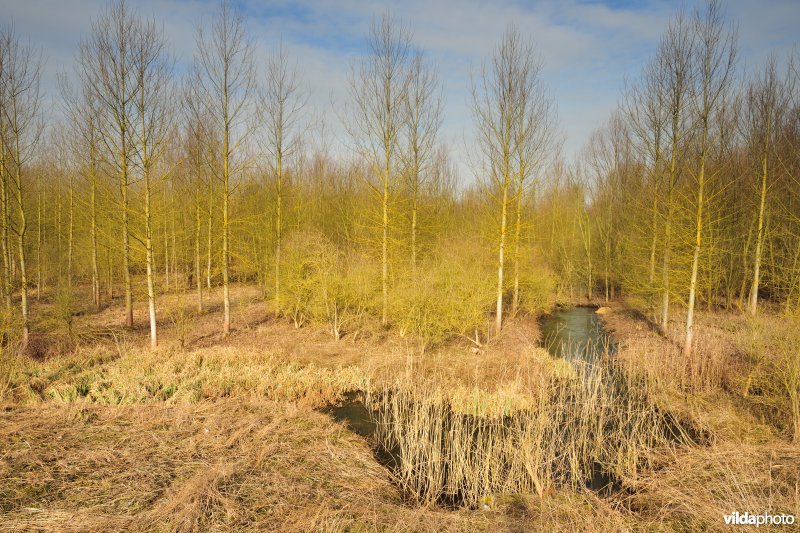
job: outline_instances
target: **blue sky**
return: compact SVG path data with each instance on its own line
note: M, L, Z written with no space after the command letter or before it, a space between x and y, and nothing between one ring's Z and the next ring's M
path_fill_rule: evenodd
M543 77L556 102L566 155L575 156L595 128L600 127L615 107L626 79L633 79L650 56L671 14L681 5L691 9L698 5L697 1L631 0L586 1L575 0L511 1L443 0L409 0L401 2L354 0L238 0L252 35L258 45L260 61L280 39L297 62L311 93L311 105L324 115L335 146L343 132L333 108L346 104L346 80L353 60L360 54L372 17L389 11L412 29L416 46L423 48L439 69L444 86L445 112L442 134L451 147L467 182L470 177L463 158L472 137L472 122L469 110L470 77L477 74L508 24L512 22L534 42L544 64ZM4 24L14 20L17 31L41 46L47 61L43 88L54 98L57 72L70 69L80 40L89 31L92 17L107 3L102 0L0 0L0 19ZM784 57L798 41L800 22L800 0L728 0L723 2L730 20L739 25L740 73L753 70L772 52ZM214 14L215 0L131 0L131 6L162 23L181 62L192 59L196 25Z

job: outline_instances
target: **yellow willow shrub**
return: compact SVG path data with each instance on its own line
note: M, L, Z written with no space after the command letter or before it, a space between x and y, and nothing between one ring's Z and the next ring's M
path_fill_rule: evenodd
M557 280L555 274L548 268L542 265L523 258L520 270L519 288L520 296L519 305L521 310L531 313L536 314L548 309L555 303L555 299Z
M493 300L493 284L497 274L487 267L495 264L490 260L484 260L483 253L468 244L455 247L444 244L439 254L427 258L414 269L408 269L400 274L391 292L390 309L391 320L400 330L401 334L411 335L419 339L423 347L438 344L457 335L472 335L475 329L485 329L487 316Z
M432 382L410 380L369 392L365 401L377 421L376 440L397 459L396 475L408 494L424 503L452 501L475 507L487 495L501 493L542 493L553 487L581 488L602 472L611 479L630 479L649 467L652 449L690 444L697 438L670 414L662 411L651 401L643 387L629 380L607 360L593 365L577 363L575 373L567 378L556 375L542 376L531 394L510 403L500 398L490 401L477 395L455 395Z
M370 280L369 262L363 257L354 253L346 254L341 251L322 234L314 232L294 232L286 238L282 260L282 281L281 312L292 320L297 328L308 322L325 324L338 340L348 328L354 328L363 320L374 294Z

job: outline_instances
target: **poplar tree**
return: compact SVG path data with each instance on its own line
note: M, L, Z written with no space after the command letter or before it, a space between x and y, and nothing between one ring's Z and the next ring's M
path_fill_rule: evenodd
M0 116L3 148L4 202L6 225L10 220L10 196L16 208L16 219L9 229L16 235L17 257L19 267L20 307L22 322L22 345L27 345L30 333L28 291L29 286L26 241L28 225L28 212L26 208L27 187L34 181L30 175L32 164L36 156L42 133L42 95L40 88L42 61L41 53L22 41L11 26L0 33L0 53L3 57L0 78L2 98L0 102ZM7 282L11 279L9 272Z
M411 35L408 29L394 21L390 16L385 15L379 20L373 20L367 44L369 52L351 72L348 85L350 97L353 105L352 116L347 118L346 126L358 153L368 164L371 172L368 184L380 208L381 250L382 325L388 325L390 208L400 184L400 141L406 117L406 102L409 79L409 65Z
M222 240L223 316L223 336L227 337L230 332L231 195L235 187L234 179L241 175L247 163L245 145L254 129L255 117L252 108L256 94L256 87L253 57L253 46L246 33L243 18L227 1L223 1L208 30L198 28L195 63L199 72L198 87L203 108L220 140L219 145L210 148L215 163L212 167L213 178L219 181L221 189L222 211L221 229Z

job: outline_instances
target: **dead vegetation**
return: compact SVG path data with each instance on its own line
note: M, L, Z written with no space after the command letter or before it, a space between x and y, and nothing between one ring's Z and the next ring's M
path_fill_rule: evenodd
M239 399L182 406L130 406L113 408L81 405L7 408L2 414L2 487L0 505L4 527L13 530L49 529L198 531L211 529L300 530L389 527L405 524L424 528L429 517L403 506L385 471L374 460L366 444L323 415L284 403L249 402ZM478 526L482 518L474 517Z
M678 411L714 429L720 438L748 442L763 442L776 433L791 441L800 442L800 413L798 401L800 394L800 329L796 318L765 314L755 318L732 313L711 313L699 315L696 328L697 346L689 356L683 354L678 340L682 335L680 326L672 322L666 336L661 335L655 326L631 309L617 306L617 312L604 316L604 321L622 341L619 356L629 374L639 376L669 410Z
M791 513L797 516L800 509L798 490L800 486L800 447L774 442L769 444L751 444L747 445L724 443L711 447L698 447L682 450L672 450L661 457L662 466L651 473L641 476L635 483L635 490L626 505L640 514L663 523L674 530L713 530L719 528L722 516L743 509L753 513L767 512L773 514Z
M0 413L0 520L5 530L101 531L106 530L167 531L248 530L317 531L370 530L460 531L514 528L528 520L577 528L622 527L628 519L592 494L550 494L543 499L520 496L513 507L498 495L481 512L449 511L407 505L385 469L376 462L366 442L326 416L291 403L230 399L179 406L154 405L146 406L46 405L34 407L8 406Z
M0 387L4 404L0 417L0 521L10 530L239 530L454 530L515 529L610 531L629 529L664 530L715 529L724 510L800 512L800 452L793 441L791 375L777 372L791 362L792 328L768 317L759 322L699 315L698 348L687 360L672 339L662 337L639 316L619 306L602 317L621 341L615 364L625 369L629 402L620 402L602 379L594 379L538 348L536 320L522 315L508 322L502 334L478 348L469 339L458 339L421 354L417 343L390 330L368 326L355 338L334 339L323 326L294 327L290 321L266 316L255 289L236 287L232 309L238 326L226 340L209 331L220 321L219 294L211 293L209 311L163 325L160 350L148 351L143 332L112 329L119 308L111 307L98 314L76 314L72 325L77 341L63 354L42 360L4 353ZM401 469L391 473L376 458L370 443L314 409L339 402L353 391L371 391L374 406L384 402L384 445L405 447ZM598 462L613 476L618 491L602 496L583 487ZM679 440L661 431L679 422L703 438ZM64 339L64 326L52 325L49 336ZM177 295L166 302L176 310L187 303ZM448 497L462 505L446 511Z
M402 487L417 501L428 504L452 500L475 509L487 494L502 493L543 494L557 490L578 491L589 487L609 492L623 480L636 478L651 467L648 450L704 445L702 433L691 427L684 428L670 413L660 410L647 395L646 391L620 374L610 360L593 364L578 364L562 375L554 373L525 376L528 385L515 394L509 389L503 394L486 393L478 389L446 389L431 381L407 380L395 383L393 388L368 392L366 404L376 413L377 428L376 439L384 449L393 451L402 460L396 472Z

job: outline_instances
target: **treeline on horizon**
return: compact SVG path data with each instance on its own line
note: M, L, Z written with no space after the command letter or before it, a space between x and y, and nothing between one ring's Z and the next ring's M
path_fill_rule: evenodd
M151 346L158 345L158 298L169 292L193 293L196 312L204 312L210 288L223 287L223 336L231 333L231 283L261 286L266 308L297 324L322 323L337 338L372 320L418 338L424 347L460 335L479 343L499 332L508 316L545 309L557 300L609 300L624 294L666 330L677 309L686 309L684 352L691 352L695 309L737 309L754 315L763 307L792 315L800 310L800 105L797 57L773 58L744 72L737 56L736 31L715 1L672 16L653 56L621 96L620 105L572 164L561 156L555 105L541 77L541 63L524 29L510 26L471 83L474 144L468 148L475 184L462 183L439 132L442 119L442 84L433 63L402 22L387 15L373 20L366 51L350 68L347 102L335 111L347 135L348 154L333 154L324 122L313 114L300 66L279 46L260 64L241 14L225 1L197 32L195 58L185 74L176 75L175 60L163 28L120 0L97 15L73 64L59 78L58 112L46 108L40 84L44 59L39 49L7 26L0 36L0 139L3 320L16 326L24 345L38 322L30 301L71 302L77 286L90 286L93 306L99 310L115 298L125 298L125 325L134 325L133 302L147 300Z

